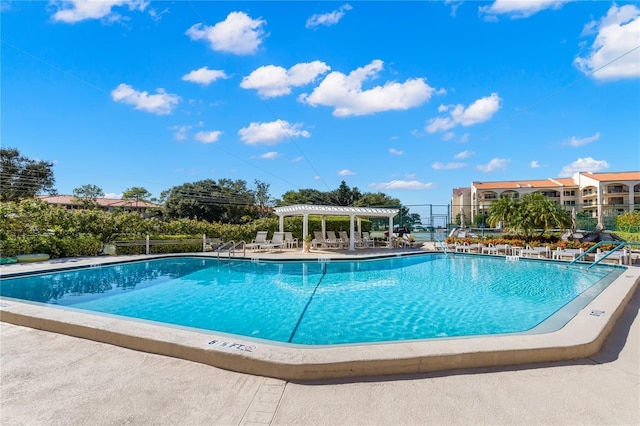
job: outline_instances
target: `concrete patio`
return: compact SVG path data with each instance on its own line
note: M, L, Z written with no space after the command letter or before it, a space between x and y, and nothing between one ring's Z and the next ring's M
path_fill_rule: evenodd
M637 316L640 305L640 293L636 291L606 341L602 350L588 359L507 367L494 367L421 374L302 382L294 382L236 373L189 361L125 349L120 347L0 322L1 379L0 422L7 425L60 424L162 424L199 425L204 424L476 424L640 424L640 327Z

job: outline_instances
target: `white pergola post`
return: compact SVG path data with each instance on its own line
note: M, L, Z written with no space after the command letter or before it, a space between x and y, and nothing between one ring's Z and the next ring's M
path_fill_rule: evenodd
M283 232L284 230L284 216L279 216L279 232Z
M308 223L308 214L303 214L303 230L302 234L303 243L301 244L302 248L302 252L304 252L305 248L305 239L308 235L309 234Z
M355 244L354 233L355 229L354 222L354 215L350 215L350 224L349 245L349 250L354 252L355 248Z
M359 216L357 219L357 232L361 234L362 231L361 226L361 219Z
M393 248L392 240L393 236L393 216L389 216L389 233L388 248L391 249Z
M324 216L321 216L321 230L323 239L326 239L326 216L322 215Z

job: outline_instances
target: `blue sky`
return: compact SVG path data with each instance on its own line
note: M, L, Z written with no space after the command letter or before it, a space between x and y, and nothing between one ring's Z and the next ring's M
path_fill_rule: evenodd
M55 162L56 189L63 195L84 184L95 184L115 198L131 186L144 186L156 196L174 186L205 179L245 179L251 188L255 179L269 183L271 195L278 198L286 191L311 187L323 191L336 189L342 180L364 192L383 192L408 204L449 204L452 188L467 186L473 181L517 180L569 176L578 171L627 171L640 169L640 4L633 2L581 1L290 2L112 1L1 2L1 116L2 146L17 148L26 156Z

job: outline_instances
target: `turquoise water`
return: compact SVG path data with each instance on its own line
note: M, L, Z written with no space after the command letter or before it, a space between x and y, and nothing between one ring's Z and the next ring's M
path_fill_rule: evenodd
M615 279L624 270L605 266L586 269L553 262L520 261L510 263L499 257L421 255L367 261L259 263L198 258L170 258L6 279L0 282L0 295L8 297L246 336L282 342L317 345L374 342L521 332L530 330L597 283L602 287Z

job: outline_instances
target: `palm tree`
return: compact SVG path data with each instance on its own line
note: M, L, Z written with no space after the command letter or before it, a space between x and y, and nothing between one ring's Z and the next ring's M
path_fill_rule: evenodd
M502 222L505 228L510 228L512 220L518 208L518 204L517 200L510 196L503 196L499 200L491 204L488 221L491 226L496 226L500 222Z

